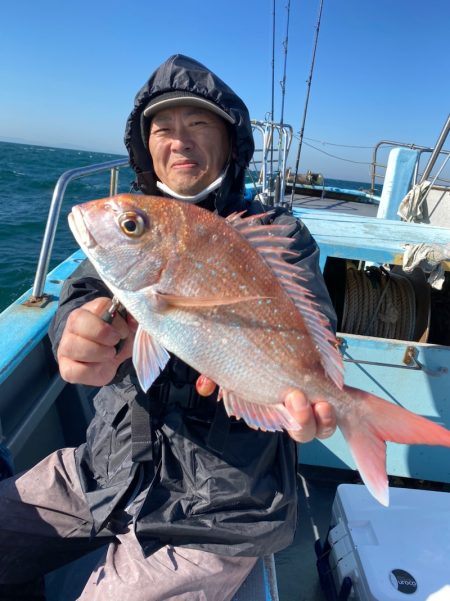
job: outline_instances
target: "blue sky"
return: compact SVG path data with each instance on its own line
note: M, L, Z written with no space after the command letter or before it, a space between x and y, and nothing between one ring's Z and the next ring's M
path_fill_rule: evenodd
M192 56L209 66L240 94L249 107L252 118L263 119L271 107L272 0L76 0L18 0L2 3L0 25L0 139L124 154L123 131L135 94L153 70L170 55L179 52ZM368 181L372 146L382 139L411 142L425 146L434 144L450 109L450 2L446 0L325 0L300 166L300 171L316 170L330 177ZM285 119L298 133L301 123L319 5L319 0L291 0L291 8L287 68ZM275 121L280 118L280 101L287 0L277 0L275 60ZM289 163L294 165L296 148L292 148ZM345 161L328 157L332 153Z

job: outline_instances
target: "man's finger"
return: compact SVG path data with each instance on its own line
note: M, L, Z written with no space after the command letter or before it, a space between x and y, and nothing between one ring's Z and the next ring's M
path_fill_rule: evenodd
M313 410L316 418L317 430L316 437L320 439L324 439L333 435L337 426L336 413L333 406L329 402L323 401L317 401L313 406Z
M102 334L105 332L111 332L116 331L119 335L119 340L127 338L129 333L128 320L121 315L119 311L115 311L112 321L108 321L104 319L112 305L112 299L105 297L101 297L88 302L79 309L89 312L95 316L90 321L90 323L83 321L85 325L85 332L76 332L87 337L89 333L87 330L88 326L94 327L94 332L90 332L91 336L96 339L98 334L98 330L101 329ZM101 324L105 323L113 327L110 328L102 328ZM100 317L100 321L96 319ZM114 345L118 343L115 341Z
M301 429L297 430L289 431L289 435L295 440L302 443L308 442L314 439L317 431L315 414L306 396L299 390L293 390L287 394L284 402L286 407L290 412L293 417L298 423Z
M125 339L129 336L130 330L128 320L120 315L119 313L116 313L111 324L114 329L119 333L121 339Z
M199 395L204 397L209 396L214 392L216 387L216 383L211 380L211 379L204 375L200 375L196 382L196 389Z
M133 350L134 341L138 325L135 319L131 315L127 315L127 334L125 338L122 342L119 348L116 358L117 365L119 365L128 358L132 356ZM114 319L113 324L115 328L116 323Z
M62 338L58 350L58 358L67 357L74 361L86 363L98 363L111 361L115 358L116 354L114 346L104 345L83 337L74 334Z
M59 365L61 377L67 382L75 384L82 384L90 386L103 386L111 381L115 375L116 369L113 362L103 363L85 363L75 361L62 357Z
M67 336L74 335L84 339L96 342L108 346L115 346L119 341L121 336L118 330L111 325L101 320L99 316L82 307L75 310L68 316L66 328L64 334Z

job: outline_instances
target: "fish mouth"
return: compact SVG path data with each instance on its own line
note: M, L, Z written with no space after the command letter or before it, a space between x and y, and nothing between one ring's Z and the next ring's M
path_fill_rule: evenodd
M82 250L86 252L98 244L87 228L84 221L82 209L79 207L75 206L69 214L68 219L69 226L77 242Z

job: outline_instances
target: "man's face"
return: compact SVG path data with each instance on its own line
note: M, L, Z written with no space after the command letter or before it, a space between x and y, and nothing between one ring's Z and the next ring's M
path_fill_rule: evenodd
M162 110L153 117L150 130L149 141L149 150L152 157L155 172L159 180L171 188L175 193L186 195L194 195L198 193L219 177L225 165L230 153L230 141L225 122L213 112L188 105Z

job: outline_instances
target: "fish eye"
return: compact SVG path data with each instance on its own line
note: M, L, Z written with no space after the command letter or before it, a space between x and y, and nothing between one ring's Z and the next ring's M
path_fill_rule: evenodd
M141 215L133 211L129 211L120 215L118 219L118 223L120 227L124 234L130 237L136 238L141 236L145 230L145 225L144 220Z

